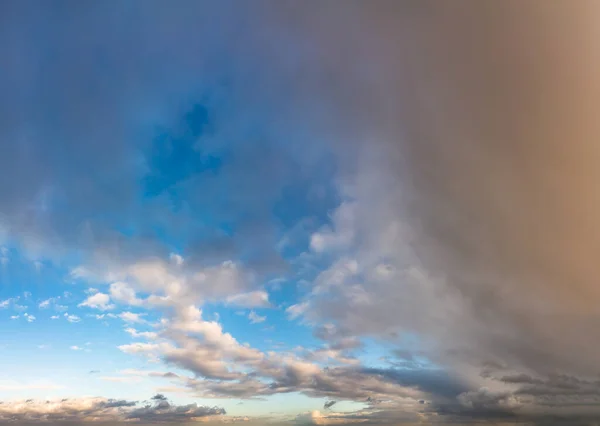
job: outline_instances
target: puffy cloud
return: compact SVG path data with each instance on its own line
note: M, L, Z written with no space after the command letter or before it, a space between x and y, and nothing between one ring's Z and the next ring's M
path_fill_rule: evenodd
M137 338L156 339L159 335L155 332L148 332L150 331L142 332L138 331L135 329L130 327L125 329L125 331L133 337Z
M127 311L126 311L116 315L124 321L130 323L145 323L148 322L141 317L145 315L144 313L135 313Z
M128 305L134 306L138 306L142 305L143 301L137 297L134 289L127 284L123 282L115 282L110 285L110 296L114 301L124 303Z
M84 307L88 307L94 309L102 310L102 311L114 309L115 305L110 303L110 295L103 293L99 292L89 296L86 300L77 306Z
M62 315L66 318L66 320L69 322L73 323L77 323L81 321L81 319L79 316L72 314L70 314L66 313Z

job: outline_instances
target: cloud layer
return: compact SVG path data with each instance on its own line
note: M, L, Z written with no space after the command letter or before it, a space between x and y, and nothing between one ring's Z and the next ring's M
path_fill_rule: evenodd
M599 5L591 0L568 3L463 0L460 5L429 1L383 1L343 3L258 2L253 4L184 2L176 9L151 1L141 6L63 2L59 8L6 1L0 7L0 152L0 240L36 261L44 260L71 270L69 280L101 286L78 305L100 319L122 319L133 342L118 346L122 352L160 362L179 371L164 376L180 389L202 398L257 398L296 392L326 400L321 411L298 416L298 423L457 421L495 419L530 422L586 421L598 415L598 291L596 267L600 241L599 157L600 56L597 48ZM222 408L174 404L157 397L147 404L101 398L55 402L6 402L0 405L1 421L131 420L176 422L226 414ZM217 321L206 320L203 304L250 309L245 320L257 327L284 309L288 319L312 328L322 347L274 352L241 343ZM265 284L282 276L295 283L294 300L277 307ZM392 349L384 367L359 360L366 338ZM56 309L70 323L82 321L54 298L40 301L39 308ZM361 402L366 408L350 413L335 413L337 401ZM10 318L38 323L38 316L23 312ZM16 308L18 299L0 300L0 309ZM2 265L9 263L9 249L2 249Z

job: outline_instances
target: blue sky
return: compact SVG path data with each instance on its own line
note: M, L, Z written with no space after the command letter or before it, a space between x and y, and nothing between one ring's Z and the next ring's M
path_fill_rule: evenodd
M597 418L598 376L596 251L598 247L597 134L597 4L539 6L543 2L481 2L389 1L300 2L286 1L140 1L8 0L0 2L0 423L122 422L153 423L344 424L564 424Z

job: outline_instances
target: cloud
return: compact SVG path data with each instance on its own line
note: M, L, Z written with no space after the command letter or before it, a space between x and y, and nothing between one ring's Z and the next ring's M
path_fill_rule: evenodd
M325 409L329 409L330 408L338 402L336 401L326 401L323 408Z
M169 256L170 259L175 265L180 266L184 263L184 259L181 255L173 253L172 252Z
M195 403L186 405L173 405L166 401L159 401L153 406L148 405L143 407L138 408L130 412L127 417L130 419L135 419L144 422L176 422L223 415L227 413L223 408L213 407L199 406Z
M102 310L102 311L114 309L115 305L110 303L110 295L99 292L89 296L86 300L78 305L80 307L88 307L94 309Z
M168 399L162 394L156 394L150 399L153 400L165 401Z
M19 310L22 307L17 303L20 298L18 295L17 297L5 299L6 300L0 300L0 309L5 309L11 306L15 309Z
M96 421L115 422L136 420L150 423L159 422L190 421L203 418L224 416L225 410L218 407L206 407L195 404L183 405L172 404L166 401L158 401L153 405L140 406L139 402L125 400L98 398L75 398L56 401L49 400L37 401L38 400L0 402L0 421L25 422L79 422Z
M133 22L102 3L86 6L73 20L72 11L42 7L33 15L11 4L0 44L4 68L0 160L0 205L3 233L31 256L78 253L88 269L75 270L72 278L125 283L132 288L119 296L138 304L136 293L152 295L144 302L168 310L164 331L170 343L156 346L123 345L131 352L148 351L210 380L191 383L198 393L209 395L260 395L297 390L313 395L384 400L406 393L428 393L437 379L453 414L515 410L514 391L549 392L571 383L550 384L554 373L590 382L598 373L596 256L598 245L597 89L599 62L595 52L597 5L592 2L547 6L540 3L466 1L464 8L426 0L418 2L355 2L341 8L323 3L316 8L268 3L240 7L233 16L227 3L170 10L158 5L131 9ZM350 367L322 371L306 360L277 358L242 346L219 325L186 311L188 306L250 293L273 271L307 282L306 298L285 309L288 317L316 324L335 323L340 335L327 339L328 350L347 350L362 337L380 339L397 348L414 336L414 349L466 386L460 401L452 396L456 389L440 373L422 372L425 384L405 373ZM307 216L325 218L285 245L285 254L298 257L287 264L278 248L282 229ZM333 187L334 196L319 197L292 184L313 188L317 182ZM43 66L47 45L62 47L50 67ZM483 373L490 364L504 365L501 380ZM273 386L243 375L240 366L269 378ZM169 256L173 240L185 256L185 263ZM38 20L51 23L35 34L23 34L22 28L39 27ZM565 410L575 403L563 396L551 402ZM170 244L150 236L166 228ZM161 137L133 138L164 127ZM282 205L293 206L275 222L272 218ZM311 421L335 421L320 414L310 415ZM137 229L129 238L113 230ZM167 37L155 28L178 28ZM83 43L76 36L82 27L88 35ZM540 383L516 383L531 376ZM16 56L29 51L25 62ZM206 98L203 106L189 105Z
M123 303L129 305L134 306L138 306L142 305L143 301L136 297L135 289L133 289L125 283L121 282L115 282L110 285L110 296L114 301Z
M308 303L306 302L301 302L303 303L295 304L287 308L286 309L286 313L288 316L288 318L292 320L297 318L301 316L304 312L306 312L309 307Z
M28 322L34 322L36 319L37 318L33 315L26 313L24 313L23 316L27 321Z
M146 314L142 313L135 313L127 311L126 311L116 315L124 321L130 323L146 323L147 321L142 318L140 318Z
M77 323L81 321L81 319L79 316L72 314L64 313L63 315L66 319L69 322L73 323Z
M140 332L133 328L126 328L125 331L133 337L137 338L156 339L159 335L155 332Z
M227 304L247 308L267 308L271 306L269 300L269 296L267 292L260 290L256 291L229 296L226 300Z
M47 299L39 303L38 307L42 309L48 308L53 301L52 297L51 299Z
M248 317L251 323L254 324L261 323L265 321L266 320L266 316L261 316L257 314L253 311L251 311L248 315Z

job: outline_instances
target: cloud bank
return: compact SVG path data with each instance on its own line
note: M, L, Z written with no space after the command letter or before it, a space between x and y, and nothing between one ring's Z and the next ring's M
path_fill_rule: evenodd
M75 255L82 263L70 276L108 286L80 303L83 308L109 312L119 304L160 313L156 332L131 330L131 337L148 339L119 346L121 352L148 357L189 372L177 384L199 396L253 398L291 392L365 403L369 410L347 415L312 413L297 420L308 423L375 421L434 419L503 419L507 422L586 421L598 415L599 299L595 257L600 245L598 166L600 59L597 48L599 4L585 0L576 3L459 1L460 5L428 1L378 1L343 3L258 2L254 4L183 2L177 10L155 2L129 6L102 3L32 8L20 1L0 5L0 93L0 228L2 240L20 248L32 258L58 262ZM301 300L285 307L288 317L314 327L325 346L304 355L265 352L240 343L217 322L203 319L201 306L209 301L252 309L273 307L263 283L278 274L306 284ZM0 404L0 419L20 421L111 420L177 421L225 414L223 409L192 405L177 406L161 399L144 407L125 401L96 400ZM359 364L354 353L363 337L382 341L397 350L388 369ZM150 325L143 313L124 311L117 315L125 322ZM163 229L183 249L180 256L161 238ZM266 318L251 310L249 321L260 324ZM317 227L303 216L326 218ZM301 203L287 193L299 186ZM80 316L63 314L69 322L80 322Z

